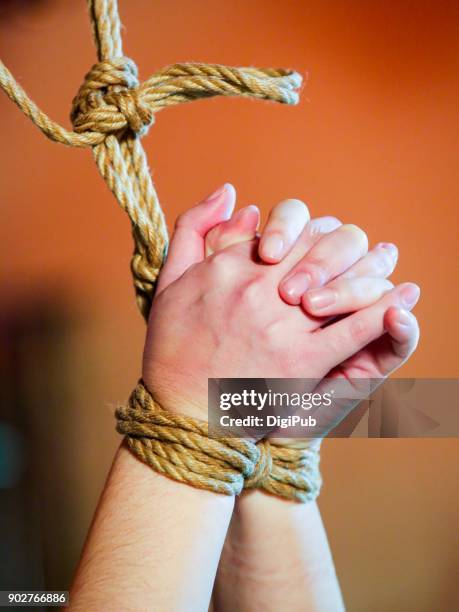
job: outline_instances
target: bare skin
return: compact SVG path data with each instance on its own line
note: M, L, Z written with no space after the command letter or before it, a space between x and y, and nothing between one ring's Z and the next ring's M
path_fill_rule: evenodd
M295 504L255 491L249 491L238 497L221 558L213 598L213 612L240 610L250 612L262 609L266 611L290 610L310 612L319 611L340 611L344 608L329 546L317 503ZM286 303L294 305L300 304L309 315L320 318L321 323L338 314L353 312L377 302L393 285L385 279L391 274L397 262L398 250L392 243L379 243L338 276L333 265L334 244L331 236L327 241L323 239L320 248L311 248L280 284L279 293ZM355 375L385 376L407 359L415 347L417 340L417 325L408 314L408 326L399 325L405 314L396 308L389 308L385 316L386 324L393 334L380 337L371 348L355 356L328 374L336 377L351 372ZM220 225L206 235L206 253L214 252L240 240L252 239L255 235L257 222L249 223L243 209L236 218ZM278 216L274 208L264 232L275 231L287 245L289 236L298 235L298 215ZM323 218L309 222L311 245L316 244L324 234L332 232L341 224L334 218ZM288 291L288 280L298 273L300 286L304 279L301 274L312 269L314 279L323 279L323 283L311 283L309 290L295 295ZM333 301L316 299L322 292L323 286L326 292L333 291ZM302 440L283 438L282 443L301 447ZM264 258L261 241L259 255ZM297 228L285 227L297 223ZM375 367L375 362L381 363L381 367Z
M352 315L322 329L324 318L308 314L308 301L301 295L298 304L292 304L291 294L283 291L282 283L315 247L313 263L328 261L327 255L339 248L345 253L346 267L337 260L326 268L315 287L333 280L368 258L365 234L354 226L343 226L336 220L323 221L330 231L313 231L308 239L309 212L297 204L281 223L275 212L265 231L281 231L283 244L281 250L261 236L261 241L249 234L256 230L257 214L252 208L238 224L246 233L246 239L222 248L216 239L213 254L206 258L206 236L215 228L224 239L225 231L216 227L231 218L235 197L233 188L227 186L216 196L192 209L179 219L166 265L162 272L148 327L144 356L143 379L164 408L206 419L206 385L208 376L318 377L356 367L385 375L413 351L418 337L417 321L409 311L418 299L419 289L409 282L394 288L379 282L385 275L379 274L372 304L364 304ZM234 499L182 485L155 473L134 458L123 446L116 457L87 541L71 593L71 609L88 611L104 609L177 611L206 610L234 507ZM223 609L259 609L264 597L274 611L275 593L261 589L254 599L254 589L260 577L272 573L272 553L264 534L273 533L279 559L291 565L288 579L277 576L271 583L282 596L282 610L342 610L342 603L328 545L315 504L300 506L255 493L238 499L238 507L225 548L217 584L217 604ZM340 309L348 309L357 294L352 276L335 288ZM249 569L247 575L230 572L233 560L225 561L228 549L237 560L240 548ZM232 600L235 584L242 599ZM288 228L288 219L296 218L296 227ZM321 244L328 237L329 246Z

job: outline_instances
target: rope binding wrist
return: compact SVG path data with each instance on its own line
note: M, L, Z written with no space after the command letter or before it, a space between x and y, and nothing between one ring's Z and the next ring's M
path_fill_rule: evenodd
M293 501L306 502L314 500L320 492L319 453L316 444L304 449L293 449L272 445L266 439L256 443L240 438L209 438L207 423L190 417L163 410L140 380L130 397L127 407L119 407L116 412L118 432L126 436L127 445L135 455L157 472L188 485L226 495L238 495L245 489L258 487L271 494Z

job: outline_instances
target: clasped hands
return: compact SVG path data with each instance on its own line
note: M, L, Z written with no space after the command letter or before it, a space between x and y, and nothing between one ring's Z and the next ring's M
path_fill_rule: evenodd
M148 326L143 365L143 380L163 408L207 421L207 378L310 378L383 379L405 362L415 349L419 338L418 322L411 312L419 297L419 287L412 283L392 284L387 278L394 270L397 260L397 248L391 243L379 243L369 251L366 233L355 225L343 224L333 216L311 219L305 203L295 199L285 200L273 208L262 234L258 234L259 212L256 206L248 206L234 213L236 194L233 185L226 185L178 218L166 262L161 272Z
M143 384L163 410L207 421L207 378L295 378L320 380L332 378L383 380L413 353L419 337L418 323L411 311L419 298L419 288L411 282L394 286L387 279L396 265L397 249L392 244L380 243L369 251L365 232L353 225L346 225L332 217L310 219L307 207L299 200L286 200L274 207L260 236L258 232L259 212L253 205L233 213L236 199L234 187L227 185L178 218L150 312L143 361ZM315 499L320 476L314 471L305 475L302 495L287 495L266 486L275 479L276 457L315 455L320 441L271 438L267 441L236 443L265 453L272 463L266 479L235 502L234 497L182 484L186 479L165 478L135 459L124 444L118 449L72 589L73 610L103 609L109 597L113 609L140 609L153 600L156 610L207 610L213 592L214 610L296 610L341 612L344 608L327 540ZM185 467L191 463L180 446L155 444L158 454L175 466L178 451ZM189 423L188 419L167 415L168 419Z

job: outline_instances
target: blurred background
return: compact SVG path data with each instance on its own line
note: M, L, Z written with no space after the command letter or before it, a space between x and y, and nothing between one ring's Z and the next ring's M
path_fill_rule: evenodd
M297 196L307 202L313 215L332 214L366 229L371 242L394 241L401 251L395 281L412 280L421 285L422 297L417 310L423 336L417 353L397 375L403 377L453 378L458 376L458 211L459 3L445 0L401 0L385 3L374 0L251 1L123 0L120 5L126 54L134 58L144 79L163 65L180 61L206 61L226 64L291 67L310 75L298 108L238 99L207 100L163 111L144 141L156 186L171 228L177 215L226 181L236 184L240 204L257 203L265 213L280 199ZM0 313L2 405L0 415L0 589L67 589L118 440L112 415L117 402L124 402L138 377L145 326L136 309L129 268L132 247L128 221L101 180L88 150L67 149L47 141L4 96L0 96L0 178L1 184L0 267L2 294ZM458 610L457 568L459 563L458 492L459 445L457 439L403 440L327 440L323 452L324 489L320 500L348 610L359 612ZM38 105L53 118L67 126L71 100L95 57L84 0L2 0L0 7L0 56Z

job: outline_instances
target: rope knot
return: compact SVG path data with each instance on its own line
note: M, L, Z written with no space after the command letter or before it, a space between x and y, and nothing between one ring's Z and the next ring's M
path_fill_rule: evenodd
M254 469L251 475L245 479L244 488L250 488L261 487L270 477L273 465L269 441L265 439L259 441L256 446L259 452L258 460L255 464Z
M130 396L128 406L116 409L117 431L126 436L126 443L136 456L157 471L176 480L201 488L228 495L239 495L243 489L258 487L269 493L300 502L310 501L316 498L320 490L321 480L319 469L319 442L307 443L305 448L285 448L270 443L266 438L256 443L240 438L209 438L208 423L193 418L164 410L152 396L141 379Z
M72 104L71 118L75 132L81 133L88 132L94 132L118 135L128 129L140 136L145 135L153 120L153 113L147 104L143 103L142 98L139 94L139 85L137 68L134 62L125 56L99 62L93 66L86 76Z

